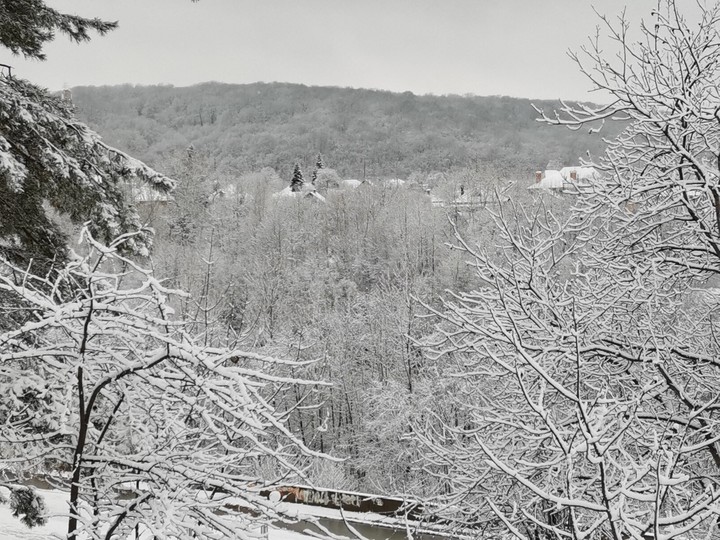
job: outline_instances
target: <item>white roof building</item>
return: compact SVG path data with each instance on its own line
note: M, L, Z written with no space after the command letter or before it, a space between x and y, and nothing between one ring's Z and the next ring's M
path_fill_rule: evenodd
M347 180L342 180L340 183L340 188L345 189L357 189L363 182L359 180L355 179L345 179Z
M569 188L574 185L588 185L599 178L599 174L593 167L571 166L556 170L537 171L535 174L535 183L529 186L528 189L562 190Z
M563 167L559 172L565 181L583 181L587 182L599 179L599 173L592 167L575 166L571 167Z
M162 192L155 189L146 184L139 184L135 182L131 184L131 190L132 198L135 203L166 203L174 199L171 194Z
M540 171L536 172L536 183L528 187L528 189L561 189L564 187L565 181L560 172L556 170L547 170L542 173Z
M272 195L275 198L306 198L315 200L321 202L326 202L326 198L315 190L311 183L309 188L306 182L302 190L294 192L289 186L278 192Z
M385 181L385 185L391 187L400 187L404 185L405 185L406 181L398 178L391 178L393 179L388 179Z

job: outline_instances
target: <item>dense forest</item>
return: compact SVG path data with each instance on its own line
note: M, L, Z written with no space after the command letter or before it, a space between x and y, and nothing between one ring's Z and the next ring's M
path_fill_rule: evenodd
M312 449L346 459L340 463L319 459L308 462L308 480L318 486L420 496L441 488L419 465L416 444L407 438L431 400L435 411L453 415L452 405L439 402L441 365L425 356L419 341L433 334L435 321L417 316L428 313L420 301L439 308L445 290L470 291L475 285L465 254L449 247L459 232L503 258L502 249L491 247L501 242L489 211L498 209L492 194L472 208L434 206L428 194L408 186L365 185L355 189L323 189L324 203L297 197L276 196L286 183L269 168L238 176L219 193L213 176L205 174L207 159L194 152L180 152L167 162L166 172L179 182L173 200L139 203L140 214L156 231L151 259L156 275L169 286L192 294L174 307L176 313L191 323L192 333L213 346L235 347L308 363L291 374L331 384L312 389L288 387L275 396L274 406L288 414L288 426ZM552 196L535 199L524 185L499 186L503 205L553 209L561 216L570 201ZM465 171L443 175L445 182L434 190L450 194L456 182L472 182Z
M311 449L344 459L341 463L314 458L307 463L307 480L317 486L423 497L442 494L448 487L433 464L424 460L413 432L431 421L428 412L445 422L458 423L463 415L452 398L458 383L446 375L445 361L428 354L426 344L440 334L428 309L441 309L449 293L468 293L478 286L466 252L457 248L458 235L487 252L501 265L506 264L508 246L492 215L523 209L533 215L565 215L574 200L552 194L533 195L527 188L533 170L578 163L580 156L602 152L602 137L541 124L529 100L500 97L420 96L368 90L317 88L285 84L228 85L212 83L185 88L127 86L73 89L76 113L109 142L145 160L178 182L171 199L137 202L141 218L156 231L151 259L156 276L169 286L191 294L173 307L182 319L191 322L191 333L213 347L238 347L307 364L289 375L330 384L313 388L288 386L274 396L273 406L287 415L287 425ZM326 166L316 186L325 203L276 196L290 181L295 163L300 162L309 186L318 153ZM352 190L333 185L332 178L362 177L364 168L368 179L402 177L418 181L402 186L375 181ZM554 104L542 101L535 106L551 110ZM432 188L430 196L419 185Z
M685 336L715 316L714 302L703 315L692 298L659 287L659 298L631 297L656 286L631 281L660 278L643 268L642 251L626 264L627 253L616 251L617 224L637 219L652 225L662 210L652 199L628 207L629 195L604 177L598 197L527 189L532 170L574 164L586 148L598 153L604 145L599 135L588 136L589 121L577 132L538 123L528 101L501 98L446 98L276 85L229 87L214 84L187 89L126 87L74 90L77 112L108 142L152 162L173 194L132 201L141 221L154 229L153 247L128 259L103 261L116 251L94 244L101 256L57 273L82 283L99 281L94 297L78 287L82 303L108 297L132 313L131 332L115 331L117 316L111 309L88 339L88 322L105 301L79 319L68 310L75 338L67 350L89 341L107 370L116 365L115 351L130 349L132 362L146 342L177 348L167 366L106 393L95 426L83 417L98 446L116 452L90 471L112 466L105 474L108 484L133 481L158 452L164 463L203 451L203 467L191 472L162 469L187 497L212 469L212 487L226 489L229 476L240 470L243 480L233 493L246 498L244 478L257 478L268 484L299 483L421 500L433 521L453 535L500 537L505 513L532 539L567 526L565 509L549 512L550 504L567 504L558 464L569 455L568 476L575 475L592 501L598 500L595 468L607 465L581 442L596 430L616 375L604 374L625 351L645 347L644 322L633 322L645 305L683 305L693 317ZM288 95L244 106L197 107L216 94L202 89L240 88L234 98L255 87ZM301 106L292 91L307 92L305 102L338 103L350 95L369 100L347 117L348 128L335 132L333 111ZM635 386L650 408L659 406L647 389L657 385L646 359L627 356L638 368L624 367L619 380ZM134 162L90 137L80 140L93 145L72 163L94 158L126 175ZM308 186L314 176L322 199L280 195L299 160ZM40 280L36 289L22 289L22 302L50 309L49 325L59 317L41 292L73 287ZM328 180L358 175L365 158L369 178L405 176L418 182L370 182L350 188ZM632 246L676 235L659 229L655 236L629 225L619 238ZM578 320L598 346L579 353L575 342ZM490 121L461 133L465 120L484 109ZM642 346L616 342L635 323ZM55 344L54 327L33 353L40 358ZM120 411L108 442L100 418ZM6 289L15 294L19 266L7 271ZM635 304L604 297L622 286ZM422 148L402 143L433 136L440 142ZM57 387L75 376L58 363ZM619 448L627 426L621 424L608 444ZM226 439L220 450L206 442L209 431ZM407 115L392 109L404 100L417 103ZM311 136L321 126L330 133L324 146ZM72 118L57 139L74 136L77 125ZM172 414L170 439L184 444L166 444L164 420ZM623 400L608 416L627 419ZM135 187L151 174L142 169L131 178ZM519 147L506 147L503 134L512 132ZM69 239L78 236L67 221L60 224ZM98 387L115 379L97 370ZM39 340L32 325L21 343ZM431 106L448 108L447 116L429 114ZM124 504L96 498L96 508ZM250 378L255 402L243 400ZM131 278L130 270L141 265L151 270ZM653 413L631 417L637 422L652 422ZM45 396L35 382L24 393ZM86 493L100 492L90 474ZM599 394L590 401L577 399L573 393ZM134 362L120 374L129 378L137 368ZM608 467L626 470L612 455ZM643 171L628 170L629 179L642 178ZM543 481L552 486L547 494L535 485ZM438 156L457 151L445 164ZM520 501L528 512L513 514ZM250 440L261 449L244 451ZM154 370L153 356L142 367ZM34 367L20 375L30 381Z
M499 97L414 95L411 91L400 94L386 91L307 86L281 83L239 85L208 83L189 87L153 86L74 87L73 94L78 116L105 137L106 141L156 166L167 153L192 145L210 158L210 165L221 174L245 173L271 167L288 180L295 162L309 169L318 153L344 178L407 177L414 172L427 173L461 167L511 171L517 175L544 168L548 163L575 164L589 152L595 157L601 153L604 145L599 135L588 135L588 128L573 132L537 122L538 114L531 105L549 112L561 105L555 102ZM606 126L601 134L611 138L617 133L617 127Z
M58 516L62 522L46 537L123 539L276 538L277 526L313 517L287 506L295 502L335 506L338 521L361 502L394 514L391 523L360 514L363 525L396 524L403 539L421 538L426 527L448 539L701 540L720 537L720 343L717 338L720 307L720 95L720 2L711 8L698 2L699 25L684 18L679 1L660 0L638 42L628 40L629 21L600 18L610 31L612 58L598 38L587 43L583 71L612 101L610 105L564 104L556 115L551 104L497 97L442 97L280 84L83 88L57 96L0 69L0 425L0 524L3 537L26 538L12 523L41 528ZM0 46L38 61L57 31L79 42L114 29L116 23L64 14L36 0L0 3ZM587 152L604 156L581 170L573 166ZM528 178L536 169L547 169L538 184ZM601 134L596 123L621 118Z
M141 157L178 182L171 201L137 202L141 216L156 231L151 260L157 276L170 286L192 294L174 309L184 319L192 322L192 333L213 346L239 347L310 364L291 375L332 384L311 390L289 387L275 396L274 407L288 414L288 425L309 448L345 459L342 463L310 460L307 480L319 486L423 497L446 489L423 463L412 434L430 409L449 421L459 414L451 398L454 381L442 378L443 364L427 356L421 343L435 334L435 323L422 303L441 310L444 291L465 292L477 286L462 250L452 249L457 234L491 252L500 263L506 255L491 213L523 207L531 212L563 214L573 201L555 196L535 197L526 189L533 169L577 163L579 155L602 150L602 138L539 123L529 100L495 97L443 97L281 84L225 85L213 83L186 88L129 86L73 89L73 98L79 115L112 144ZM293 164L301 161L308 186L318 152L327 166L316 184L326 203L276 196L290 181ZM362 177L364 161L368 178L404 177L419 180L404 187L379 183L348 190L321 183L324 178ZM471 197L469 206L451 204L463 195ZM432 188L431 197L418 187L420 183Z

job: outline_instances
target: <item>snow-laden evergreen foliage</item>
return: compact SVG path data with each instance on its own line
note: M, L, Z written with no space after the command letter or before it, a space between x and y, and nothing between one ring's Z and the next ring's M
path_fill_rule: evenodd
M100 137L74 118L71 105L24 80L3 76L0 80L0 253L26 265L30 259L51 259L64 253L66 237L48 215L48 207L78 223L89 221L92 234L106 242L123 233L142 228L137 215L126 196L130 182L136 181L148 184L159 191L166 192L174 188L174 182L127 155L103 143ZM124 248L145 255L150 242L149 230L130 238Z
M11 490L10 501L10 506L14 516L19 518L27 527L32 527L45 524L47 520L47 508L42 498L30 487L20 486Z
M0 504L8 504L13 516L20 519L23 524L29 528L45 525L47 522L47 516L48 510L42 497L32 487L8 483L0 483ZM3 491L8 492L5 497Z
M315 184L316 180L317 180L318 172L325 167L323 159L321 154L318 154L316 161L315 168L313 171L312 178L312 184Z
M64 34L77 42L90 40L89 31L94 30L102 35L116 27L118 23L103 21L96 18L92 19L61 13L47 6L45 0L3 0L0 4L0 44L16 54L22 54L27 57L39 59L45 59L42 49L45 43L54 39L56 32Z
M50 215L52 211L68 216L75 223L89 222L94 235L107 242L125 232L141 229L138 216L123 193L129 190L126 182L139 181L165 192L175 187L172 181L123 153L104 144L97 135L75 119L70 104L27 82L16 78L8 70L0 76L0 254L26 266L64 258L66 239ZM63 14L47 6L45 0L5 0L0 3L0 44L14 53L41 60L45 58L42 47L60 33L78 42L88 40L91 29L103 34L116 27L116 23ZM145 255L150 243L149 231L133 237L123 248Z
M292 192L298 192L302 190L304 183L304 179L302 171L299 164L296 163L293 171L293 175L291 180L290 187Z

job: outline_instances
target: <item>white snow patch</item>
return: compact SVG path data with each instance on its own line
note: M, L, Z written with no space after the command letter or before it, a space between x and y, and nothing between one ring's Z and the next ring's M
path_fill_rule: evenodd
M357 189L361 184L362 186L362 181L355 179L345 179L347 180L342 180L340 183L341 188L346 189Z
M8 505L0 505L0 540L46 540L54 538L64 538L67 533L67 515L63 515L68 509L68 493L57 490L46 490L38 489L37 492L42 495L49 512L49 518L46 525L30 529L23 525L18 518L13 517ZM268 540L307 540L313 537L290 531L270 527L268 533Z

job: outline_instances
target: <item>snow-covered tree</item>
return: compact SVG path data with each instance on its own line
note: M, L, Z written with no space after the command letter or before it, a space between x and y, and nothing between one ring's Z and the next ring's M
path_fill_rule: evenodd
M318 174L318 172L324 168L325 166L323 159L321 154L318 154L316 161L315 168L312 175L312 184L315 184Z
M140 230L141 224L131 202L126 200L127 182L136 181L145 183L165 193L174 187L174 182L127 155L104 144L98 135L74 119L68 104L25 81L3 76L0 80L0 239L0 253L26 265L30 259L52 259L63 254L66 242L65 235L46 210L46 205L77 223L90 221L93 234L106 241L130 230ZM151 238L146 230L142 235L133 236L125 248L140 253L146 253Z
M47 6L45 0L4 0L0 7L0 44L9 49L14 53L41 60L45 58L42 50L45 43L54 39L56 32L64 34L77 42L90 40L89 31L93 30L103 34L117 27L117 22L102 21L96 18L90 19L74 15L61 13Z
M0 77L0 254L26 266L32 260L35 265L56 259L63 260L66 238L53 216L53 212L69 217L75 224L90 221L93 234L106 242L127 231L140 229L141 224L130 202L125 199L126 182L138 181L164 192L173 188L172 181L125 154L104 144L98 136L74 118L71 105L30 83L3 73ZM43 0L4 1L0 7L0 43L14 53L43 60L42 46L60 32L79 42L89 39L89 30L95 30L102 34L114 28L116 24L59 13L46 6ZM145 254L151 239L147 231L133 237L123 248Z
M304 183L304 179L302 171L299 164L297 162L294 167L293 174L291 181L290 186L292 192L298 192L302 190Z
M145 531L156 538L252 538L248 531L274 513L257 495L258 488L274 481L291 482L301 476L300 458L313 454L286 428L287 411L275 411L269 401L280 388L312 384L286 375L299 366L250 352L209 347L196 342L183 321L174 318L172 306L180 292L167 289L149 272L120 254L121 243L133 240L129 233L108 246L96 242L85 228L82 238L88 253L83 258L73 253L70 262L53 278L32 276L5 259L0 264L0 290L33 315L23 324L0 335L0 467L19 484L30 475L47 474L68 482L70 492L68 538L127 538L132 531ZM13 496L35 500L20 487L11 486Z
M476 291L451 297L436 314L442 321L433 349L446 359L445 370L461 384L456 399L462 413L455 419L436 416L417 437L426 449L427 467L443 479L445 514L462 525L503 527L517 538L628 539L717 537L720 506L720 449L717 444L720 421L717 389L720 384L717 277L720 272L720 131L717 81L720 76L720 6L698 5L700 25L684 20L678 1L662 0L650 26L642 26L643 40L630 42L627 22L603 19L621 53L614 60L606 57L595 40L586 51L592 64L582 70L614 100L603 107L569 106L545 120L577 128L613 118L628 122L625 130L596 165L603 173L593 184L579 185L573 215L563 220L548 212L501 205L495 220L502 234L502 262L490 256L487 247L460 240L458 246L472 259L478 280Z
M4 482L0 484L0 504L8 504L14 517L19 518L22 523L30 528L45 525L47 521L48 510L44 500L33 488L19 484Z
M342 179L337 172L337 171L331 168L324 168L316 171L315 178L313 182L317 189L323 192L333 188L338 188Z

